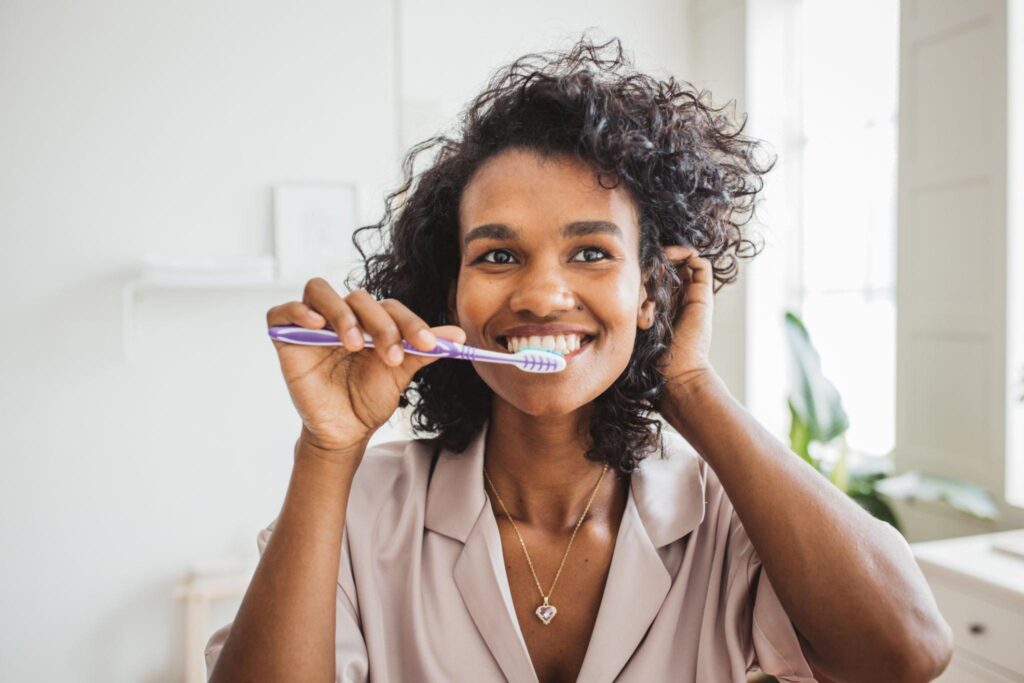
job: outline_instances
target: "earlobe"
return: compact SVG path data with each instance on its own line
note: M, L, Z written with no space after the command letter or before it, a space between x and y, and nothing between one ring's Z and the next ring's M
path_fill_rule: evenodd
M647 282L656 287L656 281L652 283L650 277L656 268L658 275L658 281L664 277L666 268L664 264L658 264L656 267L644 274L643 282L646 283L641 286L640 309L638 315L638 328L646 330L652 327L655 321L657 302L649 296Z
M653 325L656 302L647 296L647 287L642 287L642 297L640 307L638 314L638 328L644 330L648 329Z
M638 328L644 330L648 329L652 326L654 321L653 308L653 302L645 302L638 317Z

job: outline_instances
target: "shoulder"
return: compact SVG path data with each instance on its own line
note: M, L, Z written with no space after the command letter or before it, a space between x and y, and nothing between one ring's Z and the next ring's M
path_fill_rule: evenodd
M655 547L659 548L689 536L692 532L705 526L708 477L709 470L706 463L689 443L677 432L661 428L661 447L644 457L631 477L631 490L639 515Z
M418 439L402 439L377 443L368 447L353 478L347 510L347 521L363 522L378 518L385 509L415 505L422 507L430 474L434 451L428 442Z
M641 459L636 475L636 488L660 505L680 505L697 504L703 513L705 505L713 500L717 501L720 484L708 464L681 434L663 427L661 434L661 448Z
M685 438L677 432L665 429L663 433L663 452L653 454L641 462L642 478L642 491L647 498L658 501L670 501L678 516L692 520L686 526L696 531L701 543L709 543L715 554L722 554L732 546L749 544L728 494L714 470Z
M696 546L713 566L721 566L726 579L726 585L733 590L744 591L748 589L752 574L760 564L760 559L726 489L714 469L700 456L693 452L699 460L702 474L704 501L704 513L700 525ZM748 481L750 486L759 486L758 478L754 472Z
M666 457L660 461L662 468L677 472L679 476L699 482L707 512L725 511L730 516L733 512L732 504L720 480L713 469L685 438L677 432L665 430L663 440Z
M661 433L662 448L640 461L640 469L646 479L672 479L698 486L703 490L706 484L707 463L680 433L663 427Z

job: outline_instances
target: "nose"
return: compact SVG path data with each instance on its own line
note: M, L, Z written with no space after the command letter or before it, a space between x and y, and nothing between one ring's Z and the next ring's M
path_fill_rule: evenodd
M540 266L525 271L510 301L510 308L515 312L526 312L538 317L544 318L565 311L572 310L576 304L576 297L557 266L553 267Z

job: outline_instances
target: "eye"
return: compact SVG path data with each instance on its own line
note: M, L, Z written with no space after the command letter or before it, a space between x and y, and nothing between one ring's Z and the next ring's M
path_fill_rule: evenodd
M476 259L474 262L480 262L499 265L505 265L509 263L508 261L496 261L488 260L486 257L492 254L503 254L507 256L511 256L509 251L502 249L494 249L486 252Z
M597 260L605 260L610 257L609 253L603 249L595 247L586 247L577 252L577 255L589 252L593 253L597 253L603 255L604 259L592 259L584 258L584 262L593 262Z
M502 249L495 249L485 252L474 261L474 263L486 263L494 265L506 265L510 264L514 258L508 250ZM588 253L600 255L600 258L584 258L582 262L594 262L611 258L611 254L605 250L597 247L586 247L578 251L576 255ZM492 254L501 255L495 260L488 259ZM573 261L578 261L574 257Z

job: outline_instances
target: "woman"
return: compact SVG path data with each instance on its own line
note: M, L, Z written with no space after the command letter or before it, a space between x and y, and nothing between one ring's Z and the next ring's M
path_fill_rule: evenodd
M708 360L714 291L736 277L737 257L757 253L743 226L768 167L756 161L757 144L695 92L633 72L617 41L611 58L584 39L565 55L527 55L499 74L466 111L461 140L438 137L440 153L412 190L414 148L405 160L406 184L390 197L378 230L391 240L368 260L361 286L343 297L318 277L308 283L302 300L270 309L267 324L334 328L345 348L275 345L291 396L303 422L290 485L280 516L259 537L261 560L234 622L215 633L206 651L213 680L466 681L743 681L754 667L786 680L926 681L939 674L951 655L951 635L905 542L891 527L870 517L767 432L729 393ZM503 351L539 343L567 356L561 373L529 374L505 365L443 361L401 353L400 339L428 351L439 337ZM413 403L415 428L436 436L366 447L371 436L399 408ZM403 203L389 235L386 231L396 197ZM364 349L362 333L373 336L375 349Z

